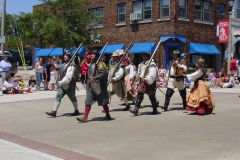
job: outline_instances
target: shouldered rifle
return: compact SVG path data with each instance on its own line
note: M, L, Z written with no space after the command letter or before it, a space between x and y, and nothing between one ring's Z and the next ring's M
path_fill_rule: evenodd
M161 42L161 40L160 40L157 45L150 59L148 64L147 65L146 70L145 68L144 72L143 76L144 74L143 79L145 77L147 72L146 71L149 67L152 61L153 57L154 57L159 46Z
M78 52L80 49L82 45L82 42L77 49L74 54L69 61L65 67L64 71L62 72L60 76L60 80L62 80L65 75L65 74L67 70L67 69L71 63L75 58L78 53Z
M129 45L126 49L123 55L119 61L117 66L114 70L111 78L113 78L117 70L122 62L123 58L126 56L127 52L132 44L132 40ZM107 87L109 83L110 82L108 82Z
M90 77L90 78L94 76L96 72L97 66L102 57L102 56L104 53L107 47L108 43L109 42L107 42L104 47L101 54L100 55L98 59L95 64L93 73L92 74Z

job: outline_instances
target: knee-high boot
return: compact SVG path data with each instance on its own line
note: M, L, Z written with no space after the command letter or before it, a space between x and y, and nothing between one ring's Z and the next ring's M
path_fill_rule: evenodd
M151 102L153 109L152 115L153 113L153 115L158 114L158 110L157 109L159 102L156 98L155 94L151 95L149 95L149 98Z
M183 107L184 111L185 110L187 105L186 100L186 96L187 92L186 94L186 88L182 89L184 90L179 90L180 95L182 99Z
M145 94L142 93L138 93L136 103L134 109L130 109L129 111L136 116L138 116L138 111L141 105L143 99L143 95Z
M174 93L174 90L170 88L167 88L165 99L165 102L163 107L160 108L163 109L165 111L167 111L170 101L171 98Z

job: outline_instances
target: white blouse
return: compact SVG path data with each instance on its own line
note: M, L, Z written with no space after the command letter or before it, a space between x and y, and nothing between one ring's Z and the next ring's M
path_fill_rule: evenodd
M189 80L192 81L197 81L195 80L203 75L203 74L202 70L198 69L198 70L191 74L186 75Z

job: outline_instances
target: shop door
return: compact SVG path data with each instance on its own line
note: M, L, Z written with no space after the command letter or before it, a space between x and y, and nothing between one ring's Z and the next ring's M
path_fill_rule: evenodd
M174 50L179 50L180 52L180 44L166 44L165 49L165 61L164 66L168 71L168 67L172 59L172 54Z

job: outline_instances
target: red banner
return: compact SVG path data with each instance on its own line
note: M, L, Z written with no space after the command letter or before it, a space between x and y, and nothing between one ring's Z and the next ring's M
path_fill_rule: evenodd
M220 43L224 43L228 42L229 36L228 38L229 32L229 20L227 19L225 20L219 20L219 33L218 42Z

